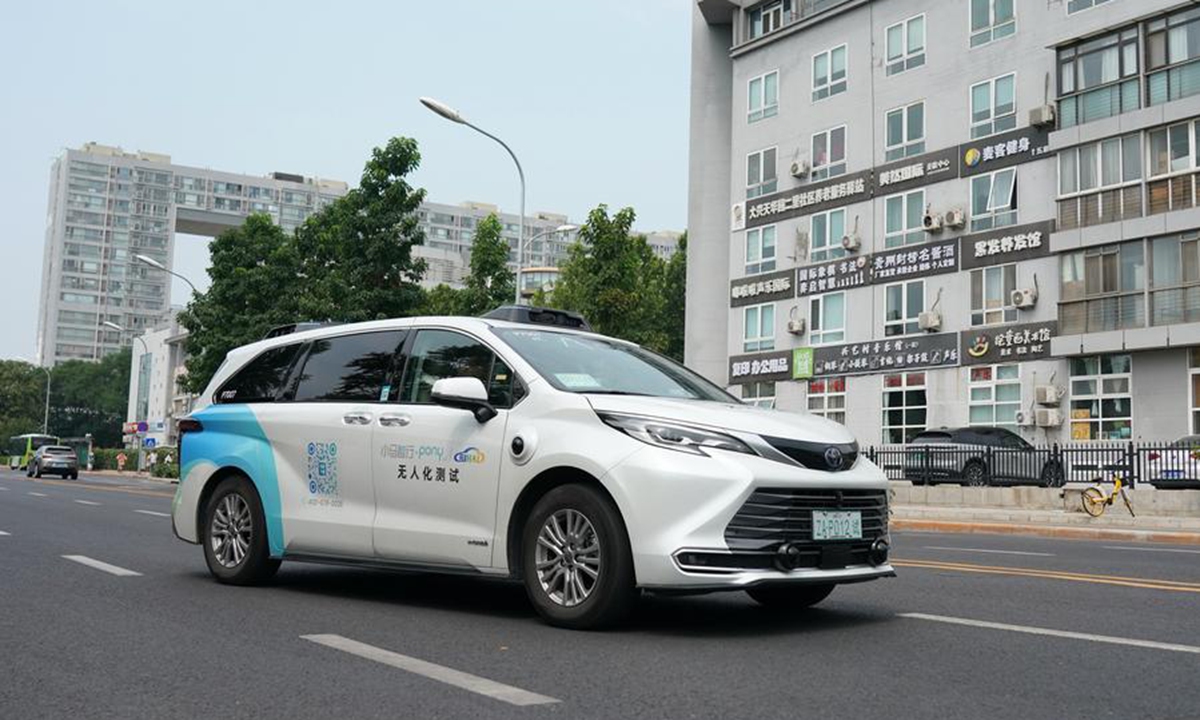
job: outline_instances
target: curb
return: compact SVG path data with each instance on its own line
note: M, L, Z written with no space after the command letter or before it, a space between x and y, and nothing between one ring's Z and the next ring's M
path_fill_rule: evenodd
M970 534L989 534L1035 536L1068 539L1106 540L1191 545L1200 545L1200 533L1156 530L1134 530L1092 527L1076 527L952 521L891 518L889 524L892 530Z

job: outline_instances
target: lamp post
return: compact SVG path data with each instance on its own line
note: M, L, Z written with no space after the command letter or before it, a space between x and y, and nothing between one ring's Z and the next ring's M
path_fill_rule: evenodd
M141 342L145 355L150 355L151 368L152 370L153 356L149 351L147 343L139 336L134 335L134 340ZM113 330L120 332L125 332L124 328L116 323L111 321L104 321L102 325ZM140 441L137 448L138 454L138 471L142 470L144 453ZM138 382L140 391L141 365L139 361L139 367ZM148 405L145 414L148 420ZM135 412L135 418L138 413Z
M525 208L526 185L523 170L517 157L510 147L499 138L467 121L456 110L437 100L429 97L420 97L420 102L431 111L452 122L464 125L495 141L506 150L516 165L520 181L520 210L516 261L518 281L516 285L514 302L520 304L521 295L519 281L522 263L522 254L524 242Z
M194 295L198 295L199 293L195 285L186 277L168 268L160 262L150 257L143 254L137 254L133 256L135 261L167 273L185 282L191 289ZM108 325L112 323L104 323Z
M580 227L573 224L565 224L557 227L545 230L537 234L530 238L530 244L542 237L555 233L568 232L576 230ZM518 265L516 276L516 283L518 287L518 295L519 297L521 284L521 267Z

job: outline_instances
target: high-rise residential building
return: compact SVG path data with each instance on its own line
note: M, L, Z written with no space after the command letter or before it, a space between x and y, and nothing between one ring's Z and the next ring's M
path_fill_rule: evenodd
M689 364L748 400L786 410L806 410L844 423L865 443L902 442L938 426L992 425L1014 429L1029 441L1166 440L1200 429L1200 8L1177 0L1052 0L1048 2L909 0L693 0L686 356Z
M294 229L311 214L347 191L347 183L276 172L265 178L172 164L169 156L88 143L81 148L68 150L52 165L37 342L39 363L47 366L68 359L95 360L132 343L132 338L167 321L170 313L170 275L136 259L139 254L172 269L176 232L212 236L240 224L252 212L267 212L285 229ZM106 322L120 326L122 332L107 327Z

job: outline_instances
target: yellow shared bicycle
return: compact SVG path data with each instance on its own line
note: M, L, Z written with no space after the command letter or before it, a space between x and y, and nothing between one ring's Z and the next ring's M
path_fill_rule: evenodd
M1114 484L1111 492L1107 493L1098 485L1085 489L1082 493L1082 507L1085 512L1094 517L1100 517L1109 506L1113 504L1119 494L1131 516L1136 517L1131 501L1126 491L1122 475L1118 472L1114 477ZM1093 480L1098 483L1103 481L1103 477L1098 477Z

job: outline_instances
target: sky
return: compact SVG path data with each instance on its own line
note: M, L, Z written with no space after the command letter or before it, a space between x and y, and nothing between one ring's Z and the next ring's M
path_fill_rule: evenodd
M686 218L687 143L690 4L684 0L505 0L334 2L83 2L0 2L0 65L5 71L0 93L0 246L0 306L6 319L0 332L0 358L34 357L50 165L66 149L89 141L170 155L179 164L261 175L281 171L356 183L370 151L398 134L418 139L423 162L410 180L437 202L482 201L516 213L519 195L515 168L500 146L469 129L437 117L418 103L418 96L438 97L475 124L504 139L522 160L527 180L527 211L563 212L579 223L596 204L636 208L638 230L684 230ZM204 238L177 235L175 269L205 288L208 252ZM176 280L172 302L185 302L188 289Z

